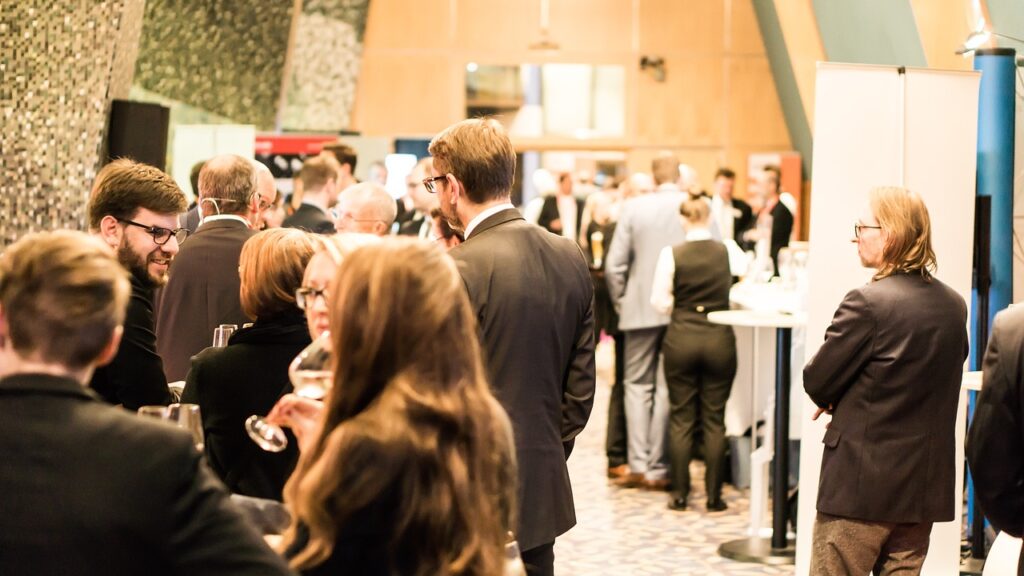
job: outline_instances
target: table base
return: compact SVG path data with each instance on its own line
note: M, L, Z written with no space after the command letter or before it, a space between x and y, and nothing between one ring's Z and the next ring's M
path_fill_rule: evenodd
M753 537L726 542L720 545L717 553L722 557L738 561L771 565L793 565L795 561L795 543L794 539L788 539L786 548L774 549L771 544L771 538L761 538Z

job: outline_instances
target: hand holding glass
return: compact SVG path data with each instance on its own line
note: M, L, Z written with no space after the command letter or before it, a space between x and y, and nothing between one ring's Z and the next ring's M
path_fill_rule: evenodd
M330 334L326 331L300 353L291 363L288 373L296 395L302 398L320 401L325 397L333 382L330 360ZM282 428L267 421L265 417L254 415L248 418L245 423L246 429L251 438L263 449L272 452L281 452L288 446L288 440Z

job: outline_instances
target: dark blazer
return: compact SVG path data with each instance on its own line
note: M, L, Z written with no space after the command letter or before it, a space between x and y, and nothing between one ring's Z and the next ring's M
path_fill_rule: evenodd
M794 223L794 219L792 214L786 206L779 200L771 210L772 224L770 243L770 253L774 266L775 275L779 275L778 264L778 254L781 248L788 246Z
M236 220L207 221L183 244L171 267L169 281L160 292L157 314L157 350L163 359L165 372L169 381L184 380L191 363L191 357L211 345L214 329L221 324L235 324L240 327L249 320L241 310L240 295L239 259L242 246L255 232Z
M995 318L993 332L984 358L983 373L983 384L966 444L966 451L982 511L995 527L1018 538L1024 535L1024 383L1024 306L1001 311Z
M935 278L929 282L917 274L895 274L849 292L836 312L820 349L804 369L804 390L819 407L835 406L833 416L826 432L817 510L827 514L869 521L905 523L948 521L954 518L955 423L963 365L968 353L965 304L960 295Z
M191 436L157 421L150 421L110 407L73 379L47 375L23 374L0 379L0 494L4 495L0 523L0 574L73 574L77 576L158 575L291 574L282 560L265 545L258 534L248 526L192 444Z
M291 361L311 342L304 315L297 309L292 313L256 321L254 325L236 332L226 348L208 348L193 357L181 402L200 404L205 438L205 451L211 467L233 493L281 501L283 487L295 466L298 456L296 442L291 437L287 449L279 454L261 450L251 439L243 426L249 416L267 414L281 396L292 391L287 372Z
M587 422L592 407L595 383L593 317L593 290L586 262L576 242L548 233L525 221L516 209L508 209L488 217L475 228L465 242L448 252L456 261L477 318L485 362L493 391L511 418L519 466L519 527L517 536L523 551L551 542L575 524L574 504L566 464L574 440Z
M421 228L425 222L429 228L428 218L422 213L417 210L408 212L408 217L399 223L398 235L415 236L419 236Z
M297 208L293 214L289 216L283 221L282 226L288 228L296 228L315 233L326 234L333 234L336 232L334 222L324 211L317 207L309 204L303 203Z
M743 240L742 235L754 225L755 219L750 205L743 200L736 198L731 199L733 209L737 211L734 217L734 223L733 227L734 235L734 239L742 248L750 244L750 243ZM790 233L792 229L792 222L790 225Z
M152 290L133 274L130 278L132 291L127 308L122 339L117 354L111 363L95 370L89 387L111 404L120 404L133 411L144 405L168 405L171 399L161 357L157 354L152 295Z
M550 232L561 235L563 230L552 230L551 223L555 220L560 220L560 215L557 202L557 195L545 196L538 219L537 224ZM576 236L579 236L582 219L584 204L583 200L576 198L576 225L575 223Z

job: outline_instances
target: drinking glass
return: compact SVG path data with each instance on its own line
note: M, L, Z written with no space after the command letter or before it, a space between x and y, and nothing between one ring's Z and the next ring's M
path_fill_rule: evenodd
M237 325L233 324L221 324L214 330L212 347L226 347L231 336L237 329Z
M526 576L525 566L521 558L521 553L517 541L513 539L510 533L510 540L505 547L505 563L504 576Z
M142 406L137 410L140 416L159 419L189 432L193 439L193 443L201 453L204 449L205 445L200 408L197 404L183 404L175 403L167 406L157 405Z
M600 230L595 230L590 237L590 245L594 268L601 268L602 266L604 254L604 233Z
M323 400L333 383L333 376L330 363L330 333L326 331L300 353L289 366L288 374L296 395L315 400ZM246 420L245 426L250 438L266 451L275 452L283 451L288 445L287 437L280 426L267 422L263 416L253 415Z

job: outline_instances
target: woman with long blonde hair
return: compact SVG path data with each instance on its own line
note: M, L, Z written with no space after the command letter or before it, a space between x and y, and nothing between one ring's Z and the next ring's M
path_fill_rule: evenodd
M334 379L312 438L305 442L298 466L285 489L285 500L294 517L282 544L291 566L305 574L502 575L505 565L505 546L512 521L516 473L509 420L489 390L482 368L474 318L453 261L437 248L414 240L391 239L353 251L340 269L329 302Z

